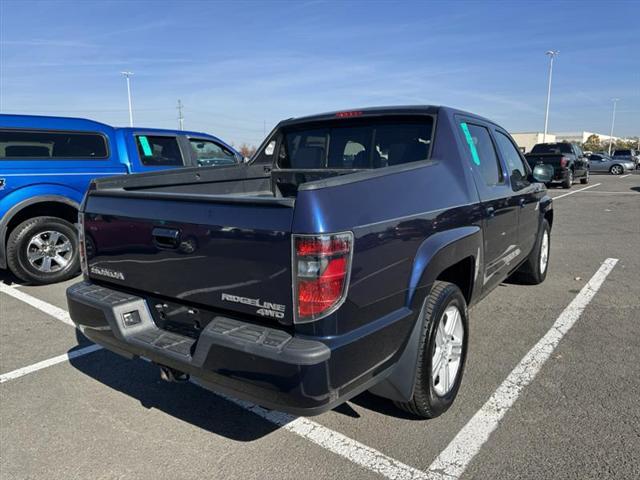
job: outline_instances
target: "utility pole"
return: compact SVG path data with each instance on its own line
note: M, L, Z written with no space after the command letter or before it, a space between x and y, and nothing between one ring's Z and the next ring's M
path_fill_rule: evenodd
M178 107L177 105L178 113L179 130L184 130L184 121L183 110L183 106L180 99L178 99Z
M550 57L549 69L548 80L548 88L546 104L545 115L545 121L543 139L543 143L546 143L546 138L548 131L548 122L551 92L553 65L555 57L559 55L560 52L556 50L548 50L545 54Z
M132 99L131 96L130 77L135 74L134 73L129 71L124 71L120 73L126 78L126 79L128 99L129 119L129 124L132 128L133 124Z
M610 136L608 152L609 157L611 154L613 139L614 124L615 122L616 108L617 102L620 100L617 98L613 98L612 100L613 104L612 121L611 120Z

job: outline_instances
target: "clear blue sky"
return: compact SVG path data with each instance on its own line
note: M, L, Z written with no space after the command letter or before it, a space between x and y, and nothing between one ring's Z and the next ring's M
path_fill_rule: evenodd
M542 130L547 78L546 49L561 50L555 67L550 123L550 131L609 131L612 97L620 97L615 133L628 136L640 134L640 1L524 2L355 2L311 1L289 2L52 1L0 0L1 112L85 116L121 126L128 122L125 81L118 72L131 69L136 125L176 128L176 99L184 102L185 128L211 132L237 144L260 142L265 124L268 131L279 119L337 109L390 104L446 104L485 115L513 131Z

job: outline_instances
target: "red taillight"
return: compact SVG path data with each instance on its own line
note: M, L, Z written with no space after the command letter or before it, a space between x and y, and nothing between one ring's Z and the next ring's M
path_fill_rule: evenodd
M295 283L294 294L294 299L296 306L296 323L302 323L316 320L329 314L337 309L345 299L350 271L351 255L353 247L353 236L351 232L338 234L309 236L293 235L295 257L293 266Z
M568 160L566 157L561 157L560 162L560 166L564 168L565 167L567 166Z

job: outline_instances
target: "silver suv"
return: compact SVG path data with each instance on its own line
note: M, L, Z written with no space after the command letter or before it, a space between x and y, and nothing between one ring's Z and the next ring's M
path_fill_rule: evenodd
M616 149L612 157L614 160L618 160L622 161L626 160L634 163L636 169L640 168L640 159L639 152L637 152L633 149Z

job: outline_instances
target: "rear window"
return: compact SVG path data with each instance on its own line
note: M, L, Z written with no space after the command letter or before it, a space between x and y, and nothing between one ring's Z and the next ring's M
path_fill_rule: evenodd
M557 143L553 144L539 144L534 146L531 153L540 154L552 154L573 153L572 151L571 144L567 143Z
M55 159L60 160L91 159L104 159L108 157L108 149L106 139L103 135L96 133L59 132L45 131L34 131L0 130L0 159L25 160Z
M285 128L278 154L278 167L286 169L372 169L420 161L428 159L432 140L433 122L432 117L421 117L417 119L408 119L360 122L348 121L318 124L316 128L303 128L297 127Z
M178 143L177 137L171 136L158 136L136 135L136 142L140 158L143 165L150 166L181 166L184 164L181 152Z

